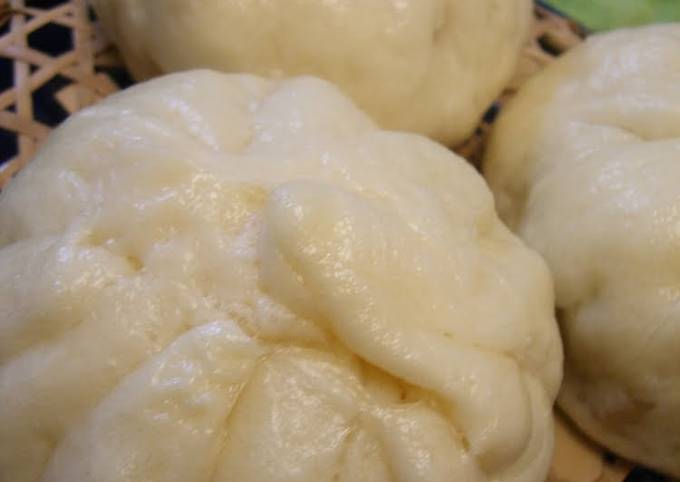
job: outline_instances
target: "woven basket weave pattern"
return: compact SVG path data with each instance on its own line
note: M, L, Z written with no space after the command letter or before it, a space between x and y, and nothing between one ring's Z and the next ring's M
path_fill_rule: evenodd
M118 90L117 86L108 75L97 71L96 67L116 62L109 45L95 24L91 22L85 0L71 0L53 8L45 9L27 7L25 0L11 0L2 5L1 11L8 30L0 39L0 53L12 62L14 86L0 93L0 127L16 138L16 155L5 161L0 172L0 187L33 157L36 149L49 133L52 127L37 119L33 97L34 93L57 76L68 80L70 84L56 93L56 100L67 113L73 113ZM73 48L61 55L53 56L29 45L29 36L50 24L62 26L70 30Z

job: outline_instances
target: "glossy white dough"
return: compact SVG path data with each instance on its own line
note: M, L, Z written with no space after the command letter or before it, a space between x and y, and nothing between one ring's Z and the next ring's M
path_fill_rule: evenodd
M491 194L474 168L442 147L420 136L381 131L329 83L307 77L277 83L253 77L198 71L159 78L120 93L69 119L4 193L0 201L0 475L2 482L402 481L409 482L544 481L552 450L552 406L561 378L561 347L553 314L552 286L545 264L502 225L495 213Z
M566 351L565 382L559 401L564 409L593 438L621 454L680 477L680 207L680 23L614 32L594 37L558 61L525 86L501 116L488 149L485 170L502 217L545 257L554 275Z
M298 75L314 75L334 82L383 127L425 134L448 145L460 143L471 134L485 111L506 86L514 71L522 48L529 35L532 17L532 0L256 0L91 0L108 31L120 48L135 77L143 79L163 73L194 68L211 68L228 72L244 72L275 78Z

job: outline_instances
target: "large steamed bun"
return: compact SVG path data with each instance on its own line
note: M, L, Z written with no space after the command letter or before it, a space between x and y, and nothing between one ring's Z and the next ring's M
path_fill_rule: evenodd
M531 26L531 0L293 0L280 1L203 0L92 0L100 17L119 46L136 78L147 78L165 72L205 67L231 72L246 72L274 78L285 76L312 74L334 82L383 127L418 132L448 144L458 143L472 133L484 112L510 80Z
M551 407L561 379L561 347L554 318L551 281L544 263L505 228L495 214L492 197L479 175L460 158L420 136L381 131L331 85L308 77L281 82L200 71L169 76L135 87L73 117L53 135L38 157L12 182L0 201L0 470L2 482L406 481L543 481L552 451Z
M565 384L560 399L561 405L588 434L616 452L680 477L680 23L617 32L595 37L554 64L524 88L502 115L489 147L485 171L495 193L501 216L546 258L554 274L566 352Z

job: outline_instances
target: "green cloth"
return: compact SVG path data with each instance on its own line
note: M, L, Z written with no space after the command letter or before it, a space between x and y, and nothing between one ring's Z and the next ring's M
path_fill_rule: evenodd
M641 25L650 23L680 21L680 0L548 0L547 3L583 25L593 31L607 30L621 27Z

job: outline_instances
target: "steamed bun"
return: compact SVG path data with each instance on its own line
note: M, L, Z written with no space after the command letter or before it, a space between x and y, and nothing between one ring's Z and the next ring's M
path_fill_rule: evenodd
M39 155L7 188L0 201L0 478L5 482L403 481L543 481L552 452L551 407L561 379L561 347L554 318L551 280L543 261L502 226L494 211L492 197L479 175L459 157L420 136L382 131L328 83L308 77L276 82L255 77L199 71L164 77L130 89L74 116L55 132Z
M471 134L485 111L510 80L530 30L532 15L532 0L333 0L242 1L232 0L91 0L99 16L118 45L130 69L139 80L166 72L207 67L228 72L246 72L273 78L312 74L334 82L383 127L421 133L448 144L458 144Z
M560 404L585 432L615 452L680 477L680 217L680 23L615 32L591 38L531 81L505 110L493 134L484 169L496 197L501 216L545 257L555 277L557 300L566 350L565 382L560 398Z

